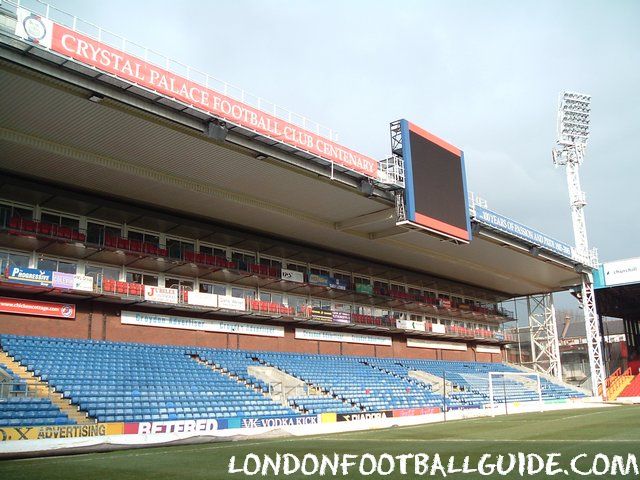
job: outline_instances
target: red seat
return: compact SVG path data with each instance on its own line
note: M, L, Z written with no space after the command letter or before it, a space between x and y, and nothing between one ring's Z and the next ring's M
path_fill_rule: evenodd
M128 239L122 238L118 238L117 243L117 248L124 250L129 250L130 246L129 245L130 243Z
M166 257L168 254L168 250L165 248L158 248L157 251L157 255L161 257Z
M22 229L27 232L36 232L37 227L37 223L31 220L22 219Z
M107 234L105 237L105 246L108 247L117 248L118 242L118 237Z
M143 250L143 244L140 240L129 240L129 249L132 251L138 252L142 252Z
M62 238L68 239L72 239L72 234L73 230L71 228L64 226L60 226L58 229L57 235Z
M9 221L8 226L11 228L20 229L21 227L22 221L21 217L13 217L9 219Z
M37 227L40 234L47 235L51 235L52 233L52 225L48 223L38 223Z
M195 252L191 251L185 251L184 254L184 260L188 262L192 262L196 261L196 256Z
M104 279L102 284L103 290L103 291L113 293L117 292L116 291L116 281L111 279Z

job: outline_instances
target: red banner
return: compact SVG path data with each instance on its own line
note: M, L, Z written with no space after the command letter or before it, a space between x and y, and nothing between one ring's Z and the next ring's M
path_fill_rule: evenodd
M76 309L75 305L50 302L46 302L5 297L0 297L0 312L25 315L53 317L67 319L71 320L75 319L76 313Z
M378 172L378 164L375 160L336 143L331 140L269 114L159 67L63 26L29 13L25 10L20 9L16 34L41 46L107 73L207 112L215 116L305 151L349 169L376 179Z

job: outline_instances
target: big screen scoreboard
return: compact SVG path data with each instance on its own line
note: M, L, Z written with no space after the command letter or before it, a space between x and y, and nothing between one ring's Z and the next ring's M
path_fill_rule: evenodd
M401 120L402 156L404 161L405 177L405 192L406 222L414 226L457 241L467 243L471 241L471 232L463 151L406 120Z

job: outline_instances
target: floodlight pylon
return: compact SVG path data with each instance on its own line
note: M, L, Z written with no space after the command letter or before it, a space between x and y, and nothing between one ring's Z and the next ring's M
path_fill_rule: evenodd
M589 133L591 102L591 96L574 92L564 92L560 97L558 112L557 134L556 145L552 152L554 165L565 166L570 200L575 246L573 254L575 260L594 269L598 264L596 249L589 250L584 209L587 202L580 183L579 168L584 160ZM606 398L606 375L603 358L602 337L600 330L594 292L592 273L582 272L582 303L585 322L593 395Z

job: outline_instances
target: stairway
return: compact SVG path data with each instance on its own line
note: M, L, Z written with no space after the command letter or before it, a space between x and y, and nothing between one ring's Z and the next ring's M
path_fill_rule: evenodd
M607 399L610 401L615 401L618 397L634 379L634 375L631 374L631 370L629 368L622 374L619 368L612 376L607 379Z
M85 413L79 410L77 406L72 404L70 400L64 398L46 383L37 378L33 373L16 361L5 352L0 349L0 363L4 364L19 377L26 382L28 389L34 393L36 397L42 397L47 398L72 420L79 425L86 425L93 424L97 421L90 417Z
M268 392L265 392L261 389L240 378L235 374L220 368L214 364L201 358L196 355L191 355L191 358L200 364L214 371L219 374L227 376L248 388L254 390L264 396L283 406L285 406L301 414L305 413L300 408L288 404L280 398ZM254 376L251 371L247 372L252 376Z

